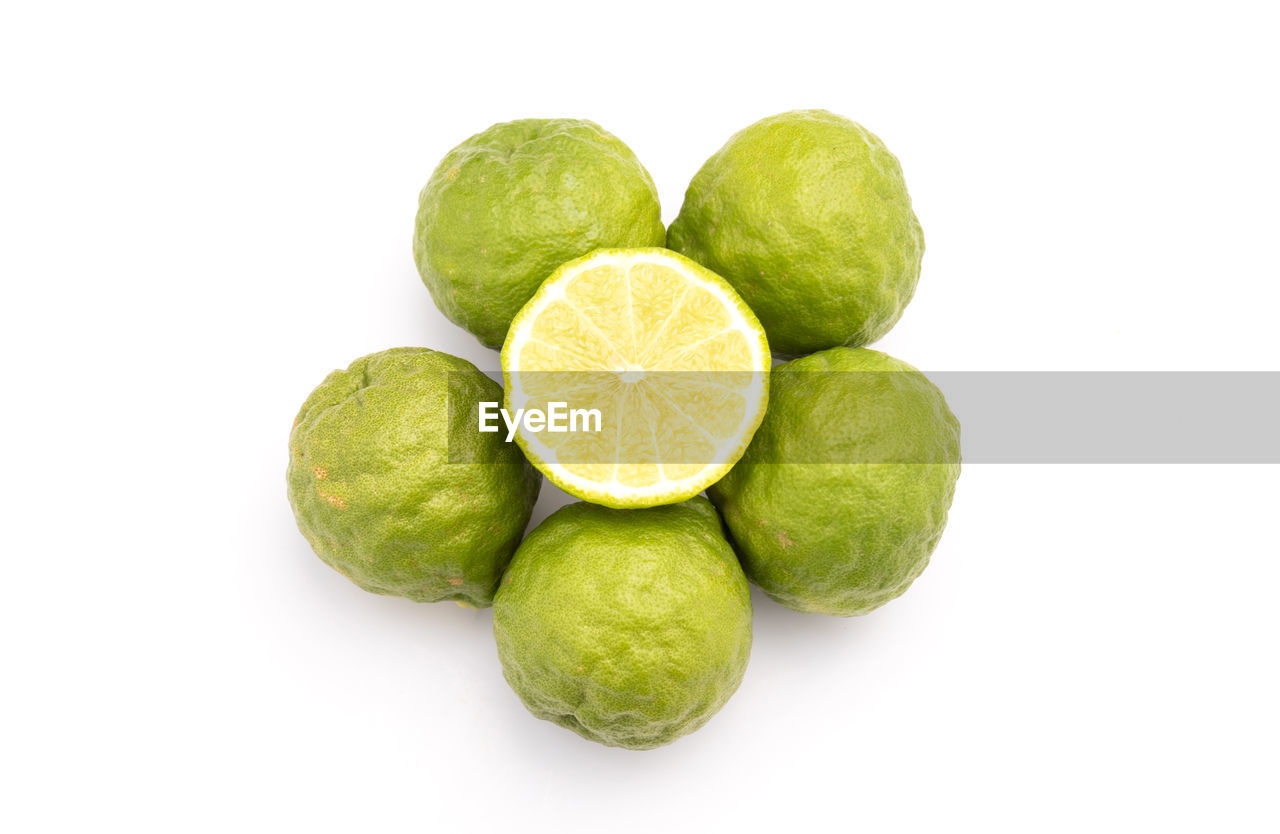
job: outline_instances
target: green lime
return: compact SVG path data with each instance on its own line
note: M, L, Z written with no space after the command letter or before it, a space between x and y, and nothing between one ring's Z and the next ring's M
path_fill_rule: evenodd
M345 371L333 371L304 402L291 431L288 494L299 528L319 557L365 590L425 602L452 600L478 607L490 606L500 578L527 525L542 480L516 447L497 436L469 430L480 401L502 402L502 388L463 359L425 348L396 348L357 359ZM454 436L450 438L450 411L454 412Z
M773 598L794 610L846 616L862 615L901 595L923 571L942 534L960 470L960 427L938 388L912 366L872 349L834 348L778 366L772 373L769 410L747 451L727 476L707 490L730 530L748 576Z
M747 583L713 506L700 496L684 503L637 510L619 510L586 503L571 504L554 513L524 540L504 577L494 602L494 632L505 677L531 713L605 745L643 750L663 745L699 728L724 705L743 679L751 644L751 602Z
M860 346L879 339L896 323L915 291L924 247L922 232L911 205L899 163L876 135L850 120L822 110L791 111L766 118L738 132L703 165L690 184L681 211L668 232L668 246L707 266L732 284L764 324L772 350L785 355L803 354L839 345Z
M414 256L420 274L442 313L490 347L501 347L512 319L557 266L599 248L661 246L665 239L656 187L646 170L625 143L590 121L570 119L529 119L497 124L463 142L446 155L420 193L414 239Z

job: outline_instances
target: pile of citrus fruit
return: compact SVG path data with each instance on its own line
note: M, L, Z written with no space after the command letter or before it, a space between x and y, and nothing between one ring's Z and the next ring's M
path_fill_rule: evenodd
M506 679L531 712L603 744L640 750L664 745L704 725L738 688L747 667L753 631L748 579L792 610L843 616L863 615L902 594L923 570L942 534L959 472L959 426L938 389L911 365L865 347L893 327L916 290L924 244L897 159L865 127L825 111L794 111L763 119L732 136L694 176L676 221L664 230L654 181L625 143L588 120L530 119L495 125L450 150L421 191L412 246L419 273L442 313L490 347L501 348L502 387L465 360L425 348L398 348L367 356L328 376L303 404L291 431L287 489L299 528L320 558L368 592L494 608L493 632ZM524 535L543 476L578 499ZM502 419L486 430L485 410L500 407Z

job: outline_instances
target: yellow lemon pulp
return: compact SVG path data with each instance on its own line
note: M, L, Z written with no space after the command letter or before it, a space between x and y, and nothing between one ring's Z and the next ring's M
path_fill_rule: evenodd
M506 410L512 415L537 409L551 416L559 402L564 431L537 430L520 421L515 438L531 461L554 483L579 498L614 507L639 507L683 501L720 479L744 451L765 413L770 355L763 329L749 308L723 279L692 261L666 249L599 250L559 267L514 319L502 351ZM592 409L600 413L595 423L589 415Z

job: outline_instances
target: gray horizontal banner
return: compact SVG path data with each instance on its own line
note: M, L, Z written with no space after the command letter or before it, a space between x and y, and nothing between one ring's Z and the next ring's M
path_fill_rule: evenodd
M934 372L925 374L943 393L961 428L961 457L965 463L1145 464L1156 463L1280 463L1280 372ZM886 443L826 442L849 435L850 424L867 425L858 410L866 406L851 397L844 410L832 409L829 419L807 427L815 435L812 443L795 443L771 456L771 463L945 463L951 455L927 444L916 447L898 438ZM568 409L597 407L603 414L601 431L619 436L631 430L629 418L618 416L623 400L573 402L580 389L600 390L599 379L611 374L583 372L592 385L567 384L563 399ZM647 388L662 400L688 398L690 385L705 384L718 389L716 374L667 372L646 374ZM478 415L452 407L450 411L450 460L466 463L475 442ZM866 389L870 380L851 377L892 376L887 374L814 373L803 376L832 378L817 385L856 392ZM608 463L668 463L650 456L637 460L592 460L566 458L563 462ZM743 388L742 374L724 374L723 387L731 391ZM532 384L543 404L556 396L543 384ZM505 442L507 431L500 417L491 419ZM717 462L697 459L682 456L678 463ZM557 374L560 383L574 375ZM501 373L488 374L501 383Z
M963 456L966 462L1024 463L1280 463L1280 372L940 372L927 375L942 391L961 424Z

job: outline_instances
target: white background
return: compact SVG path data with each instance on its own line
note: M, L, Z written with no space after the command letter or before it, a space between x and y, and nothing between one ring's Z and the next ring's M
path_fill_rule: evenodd
M867 124L900 156L928 244L919 295L880 347L927 370L1074 369L1279 369L1277 26L1269 4L1071 4L1053 13L1036 4L734 4L584 4L362 3L8 3L0 14L0 333L5 345L2 628L0 826L9 831L814 830L1277 830L1279 498L1277 467L967 465L935 563L905 597L863 619L795 615L757 594L755 651L741 691L701 732L644 754L601 747L528 715L501 678L487 613L361 593L308 552L285 502L286 437L297 406L329 370L391 345L430 345L493 368L497 357L436 312L411 263L410 237L418 190L449 147L494 122L529 116L591 117L628 142L656 178L669 222L695 169L736 129L778 110L824 106ZM545 485L535 522L566 500Z

